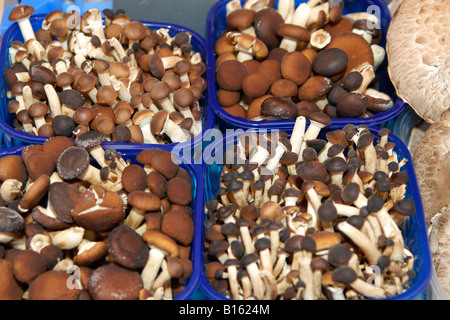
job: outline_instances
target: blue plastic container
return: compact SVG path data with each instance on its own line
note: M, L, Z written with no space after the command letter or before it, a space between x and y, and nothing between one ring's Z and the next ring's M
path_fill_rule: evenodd
M206 24L206 41L208 57L208 77L210 82L208 86L211 108L217 116L217 124L221 130L232 128L249 128L280 129L287 130L293 127L295 120L252 121L239 117L232 116L221 107L217 100L217 91L218 87L215 80L215 64L216 58L214 47L216 41L227 27L226 20L226 5L230 0L220 0L209 11ZM371 125L380 125L394 118L403 110L404 106L402 103L395 103L397 99L395 95L395 90L390 82L387 70L387 57L376 71L376 78L372 85L373 88L386 93L392 98L395 104L390 110L376 114L374 116L366 118L334 118L329 128L337 128L349 123ZM383 36L380 46L385 47L387 30L391 20L390 13L384 0L366 0L352 1L346 0L345 5L344 14L356 12L367 12L379 14L380 26ZM295 0L296 6L301 3L306 1L300 0ZM371 10L375 8L376 12Z
M204 183L201 170L201 166L194 164L193 160L187 157L181 157L176 154L174 154L181 168L185 169L189 174L191 178L193 186L191 207L193 211L193 217L195 232L191 247L191 259L193 266L192 273L185 283L185 289L173 300L185 300L194 299L199 296L198 290L201 272L203 266L201 258L203 248L202 235L203 223L204 191ZM130 163L137 164L136 159L137 154L144 149L136 148L130 148L124 149L116 148L122 155L125 160L130 160ZM26 146L6 148L0 151L0 158L9 155L16 155L21 156L22 151ZM161 146L148 146L147 148L171 151L168 146L163 145ZM109 147L102 145L105 150ZM93 166L97 165L94 161Z
M8 113L6 106L9 100L7 96L7 87L3 81L0 86L0 129L7 138L7 143L3 147L19 146L27 144L42 144L48 137L32 135L23 131L16 130L13 126L13 122L15 115ZM215 126L215 114L208 109L209 99L207 89L205 91L202 102L202 115L203 131L191 140L181 143L173 143L168 145L172 148L177 144L179 148L188 149L201 148L203 132ZM206 49L203 38L194 31L179 25L162 23L141 21L153 30L164 28L168 29L171 36L175 36L178 32L189 32L192 36L191 41L194 50L202 55L203 60L206 65ZM11 66L8 54L8 49L12 41L17 40L24 41L17 23L13 23L7 30L3 36L0 54L0 67L2 76L4 71ZM35 31L39 29L46 14L32 15L30 20ZM110 142L109 144L118 148L125 147L129 144L133 144L133 148L146 148L159 145ZM207 73L205 72L204 77L209 82Z
M411 282L410 289L400 295L387 299L390 300L409 300L426 299L426 291L431 280L433 268L428 240L427 230L420 193L411 156L405 144L397 137L393 134L389 134L389 141L394 142L396 146L394 149L398 156L399 161L404 158L408 160L406 164L401 170L407 172L409 177L409 184L407 185L405 198L414 200L416 208L416 214L406 220L403 232L405 245L411 252L415 258L415 264L414 269L416 276ZM205 151L204 164L203 168L205 180L205 202L210 199L214 198L219 186L219 179L223 166L214 161L217 156L210 151L213 150L224 150L236 144L241 133L231 133L228 135L224 134L222 139L218 139L210 144ZM212 288L209 284L203 269L200 281L200 287L209 300L222 300L227 299ZM379 127L373 126L369 126L370 131L378 138ZM322 130L319 138L325 139L325 133L332 129L328 128ZM292 131L285 130L290 135ZM249 129L258 132L259 130Z

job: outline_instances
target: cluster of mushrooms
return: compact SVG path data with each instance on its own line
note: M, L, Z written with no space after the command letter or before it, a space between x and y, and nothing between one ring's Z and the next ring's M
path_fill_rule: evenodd
M387 111L394 105L390 96L372 87L376 70L385 59L385 50L380 44L382 34L377 16L366 12L359 12L343 15L343 1L310 0L295 7L294 0L280 0L275 10L273 1L248 0L242 6L240 0L231 0L226 7L226 22L228 27L218 38L215 44L216 64L217 100L220 106L231 115L254 121L285 119L294 119L299 116L308 117L312 112L321 111L333 118L355 118L370 117L377 113Z
M380 129L378 139L364 126L347 125L341 129L328 130L322 139L319 135L331 120L323 113L317 112L312 115L311 125L305 129L306 117L298 116L291 137L281 130L275 134L251 132L242 134L234 145L227 150L220 178L220 185L214 198L207 200L205 206L205 269L209 285L224 297L235 300L258 299L306 300L327 299L383 299L401 294L409 288L411 279L415 277L414 257L405 245L402 230L405 220L416 213L415 203L405 197L405 189L409 182L408 174L401 169L408 160L398 158L394 143L389 140L390 129Z
M59 10L52 11L43 19L41 29L34 31L29 19L35 9L26 5L18 5L10 12L9 19L18 22L25 43L14 40L8 50L12 66L4 72L4 79L8 89L8 111L14 115L14 128L33 135L74 137L89 130L100 131L109 141L140 143L162 144L188 141L202 131L202 103L207 81L202 77L206 69L201 53L196 51L191 42L192 34L182 31L171 37L167 28L152 30L141 22L132 20L121 10L114 12L109 9L103 10L103 14L97 9L90 9L80 17L75 11L65 13Z
M192 272L191 246L194 233L193 212L191 207L193 184L189 172L174 162L170 152L162 149L145 149L139 152L134 159L124 157L114 148L103 149L99 144L99 131L90 131L80 135L75 141L65 136L50 137L42 145L34 144L25 147L20 155L10 154L0 158L1 203L0 210L0 300L28 300L122 300L173 299L183 291Z

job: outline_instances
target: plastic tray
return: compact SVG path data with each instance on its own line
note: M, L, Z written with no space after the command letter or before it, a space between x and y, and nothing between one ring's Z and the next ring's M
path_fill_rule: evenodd
M28 144L41 144L48 138L46 137L32 135L25 132L16 130L13 126L14 114L9 114L6 107L9 100L6 95L7 91L6 84L2 81L0 88L0 130L10 138L11 142L8 146L18 146ZM172 36L179 32L189 32L192 36L191 42L195 51L200 52L206 65L206 49L203 38L194 31L179 25L153 22L141 21L152 29L165 28L169 30L169 34ZM203 133L214 126L215 122L215 117L207 106L209 103L208 92L206 89L202 103L202 115L203 131L191 140L179 144L179 148L187 149L191 149L201 145ZM7 68L11 66L8 54L8 48L11 42L15 40L24 41L17 23L13 23L7 30L3 36L0 54L1 72L2 75ZM31 17L32 26L36 30L41 27L45 14L39 14ZM122 147L127 144L131 144L138 148L146 148L158 145L110 142L111 146ZM173 147L179 143L173 143L168 145ZM204 77L208 80L206 71Z
M397 296L389 298L388 300L407 300L426 299L427 290L432 274L432 265L431 254L428 241L427 229L423 209L421 198L414 168L410 153L407 148L401 140L393 134L390 134L388 139L397 145L394 149L397 153L399 161L404 158L408 160L406 164L401 170L407 172L409 177L409 184L407 185L405 198L412 199L416 207L416 214L405 221L405 227L403 231L405 245L415 257L415 267L416 277L412 279L410 289L403 293ZM214 198L219 186L219 179L223 165L217 164L214 160L215 156L210 150L223 150L235 144L242 131L239 133L232 133L226 135L210 144L205 151L203 174L205 178L205 202L210 199ZM227 299L212 288L209 284L203 269L200 283L200 287L206 296L212 300L220 300ZM379 127L373 126L369 126L370 131L378 138ZM322 130L319 138L325 139L325 133L331 129L327 128ZM289 135L293 131L285 130Z
M201 231L203 227L204 183L201 171L201 166L193 164L193 160L187 157L181 157L176 154L174 154L181 168L185 169L190 175L193 185L193 192L192 190L193 199L191 203L191 207L193 211L193 217L195 232L191 248L191 260L193 264L193 270L185 285L185 289L173 300L188 300L198 295L197 291L198 289L202 266L201 256L203 248ZM136 159L136 155L143 149L135 148L121 149L116 147L116 150L122 153L123 158L133 164L137 164ZM22 150L27 146L21 146L15 147L6 148L0 151L0 158L9 155L19 155L20 157ZM170 151L169 147L162 145L164 146L153 146L148 148L165 150ZM102 145L105 150L107 147Z
M250 121L240 117L236 117L231 115L220 106L217 100L217 85L215 79L215 64L216 58L214 48L215 42L227 27L226 20L226 5L230 0L221 0L214 5L210 10L207 17L206 28L206 41L208 56L208 77L210 82L208 86L211 108L217 116L217 124L221 130L229 128L253 128L276 129L288 129L293 127L295 120ZM330 128L342 126L350 122L355 124L380 125L394 118L402 111L404 107L403 103L395 103L397 99L395 95L395 91L389 79L387 71L387 57L376 71L376 78L372 86L377 89L388 94L394 100L394 105L390 110L376 114L374 116L366 118L337 118L333 119ZM367 11L373 13L372 8L379 8L380 25L383 35L380 45L385 47L386 39L386 35L391 18L388 8L384 0L364 0L352 1L346 0L345 5L344 14L355 12ZM296 6L300 3L306 1L296 0Z

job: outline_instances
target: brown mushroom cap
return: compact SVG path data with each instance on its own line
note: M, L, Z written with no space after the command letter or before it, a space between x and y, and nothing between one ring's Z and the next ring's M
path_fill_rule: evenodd
M427 1L417 2L404 0L393 17L387 35L386 53L389 61L388 72L397 94L401 98L414 109L416 113L428 123L432 123L439 119L440 114L449 107L447 102L449 96L447 87L449 79L449 69L445 54L449 49L449 44L446 40L446 33L441 24L446 18L446 11L440 8L443 2L436 6L433 2ZM415 20L415 29L409 29L411 18ZM419 79L427 79L425 83L418 84ZM419 86L422 90L416 90ZM398 45L401 40L402 45Z
M108 251L115 262L126 268L133 269L138 269L143 267L148 260L149 250L147 244L137 232L125 225L116 226L109 234L108 239Z
M79 225L87 230L100 231L111 229L124 219L125 215L123 207L123 200L118 192L111 191L92 185L82 193L78 198L74 206L71 214L74 221Z
M253 25L253 23L255 15L255 11L248 9L242 8L240 8L233 11L229 14L227 15L226 20L227 25L231 28L241 30L248 28Z
M23 290L21 286L14 277L12 266L12 262L5 259L0 259L0 280L2 284L0 287L0 300L22 300Z
M263 8L256 13L254 19L255 32L258 39L264 42L268 48L270 50L279 46L281 40L278 36L276 32L278 26L284 23L283 19L276 9L272 8Z
M52 137L48 138L43 144L43 149L41 150L52 155L56 162L59 156L63 151L69 147L74 146L74 144L73 140L67 137L63 136L55 136L57 137Z
M34 13L35 9L33 7L26 5L17 5L19 6L15 6L11 11L8 17L9 20L11 21L15 21L26 18L30 16Z
M30 155L27 159L25 163L29 177L34 180L36 180L42 175L46 175L50 177L55 170L56 166L56 162L51 154L42 151L40 152L36 152Z
M282 119L293 119L297 118L298 114L298 109L295 103L291 99L276 97L269 97L262 102L261 107L261 111L264 115L276 117Z
M130 193L129 193L127 197L127 201L130 205L146 211L156 211L160 210L161 206L161 201L158 197L151 193L143 191L134 191Z
M46 271L46 262L43 256L36 252L30 249L27 249L20 252L16 255L12 261L13 265L13 270L15 278L19 281L23 283L29 283L33 280L40 274Z
M163 215L161 223L161 231L166 234L170 236L178 242L185 246L191 245L194 235L194 224L191 216L185 212L178 210L170 210Z
M14 178L25 184L28 177L27 171L24 163L21 156L15 155L8 155L0 158L0 181L4 181L10 178Z
M306 28L303 27L298 25L288 23L284 23L280 25L279 25L277 30L277 34L281 37L285 37L293 39L304 42L309 42L311 37L311 31Z
M80 293L80 290L67 285L71 280L71 274L61 271L57 271L49 270L39 275L31 284L29 288L29 300L77 300Z
M247 67L241 62L237 60L227 60L219 65L216 71L216 77L219 87L231 91L237 91L241 90L244 78L248 73Z
M145 171L142 166L135 164L130 164L123 170L122 175L122 183L123 187L127 192L138 191L144 191L147 186L147 175Z
M169 201L176 204L183 205L189 205L192 200L192 186L189 182L182 178L178 177L174 177L168 181L168 185L167 194Z
M281 60L281 73L284 78L291 80L299 86L301 85L310 77L312 68L311 64L307 57L298 51L286 53Z
M136 271L129 270L113 263L111 263L95 269L92 273L88 282L88 289L89 293L94 300L138 300L140 290L143 289L143 283L140 274Z

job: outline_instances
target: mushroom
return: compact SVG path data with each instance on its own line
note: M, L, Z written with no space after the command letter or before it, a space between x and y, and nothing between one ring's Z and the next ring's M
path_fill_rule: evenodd
M100 178L100 170L91 165L90 164L89 153L84 148L73 146L63 151L58 159L56 167L58 173L63 180L71 180L77 178L91 183L98 186L103 187L107 190L115 190L121 186L116 184L111 181L102 181Z
M48 270L38 276L30 285L28 290L29 292L29 300L77 300L80 294L80 290L76 287L72 287L67 285L70 281L71 274L61 271Z
M132 229L138 228L144 220L144 216L145 212L149 211L153 211L160 210L161 205L161 201L158 197L153 194L143 191L136 190L131 192L127 197L127 201L132 207L125 220L123 223Z
M448 178L449 173L447 169L449 161L449 156L446 138L449 134L450 111L446 110L441 115L425 132L415 149L413 156L413 161L422 198L425 216L428 227L432 219L441 209L446 207L449 203L450 193L444 181Z
M24 220L20 214L14 210L4 207L0 207L0 221L1 219L0 227L1 225L0 234L0 242L8 245L15 249L24 250L26 247L26 237L22 233L24 226Z
M91 297L95 300L138 300L140 291L143 289L143 281L137 271L127 269L116 264L110 263L99 267L92 271L91 277L89 277L87 289Z
M5 259L0 259L0 274L2 286L0 288L0 298L3 300L18 300L22 299L23 291L24 291L21 286L15 278L13 273L12 266L12 262Z
M35 10L33 7L26 5L18 5L13 8L10 13L8 17L9 21L14 21L18 23L20 30L25 42L31 39L36 39L35 34L30 22L29 17L33 14Z
M149 245L150 249L149 257L142 271L141 275L144 285L144 289L151 290L154 282L157 276L164 259L167 257L177 257L179 254L179 249L175 241L170 237L162 233L157 231L152 231L150 230L145 232L142 236L144 240Z
M143 268L148 259L149 252L147 244L137 232L125 225L120 225L112 229L109 233L107 246L109 255L110 255L115 263L117 263L126 268L134 270Z
M101 231L110 229L124 219L125 215L123 208L123 199L117 192L106 190L96 185L92 185L82 193L78 198L71 213L73 220L80 226L88 230Z
M441 51L446 52L449 44L443 40L446 32L439 27L439 19L445 19L445 14L429 2L414 3L413 1L403 1L402 6L396 10L396 14L386 36L386 52L390 63L387 68L392 82L398 96L413 108L418 116L430 124L438 120L442 112L449 108L445 101L448 96L446 89L448 82L448 68L442 59ZM396 41L404 32L405 28L412 17L418 18L417 12L421 12L417 22L417 28L403 38L404 44L400 47ZM427 84L423 91L414 90L416 79L412 74L420 74L429 79ZM432 44L432 39L440 39L437 46ZM408 52L408 57L400 58ZM411 70L414 72L405 72Z

